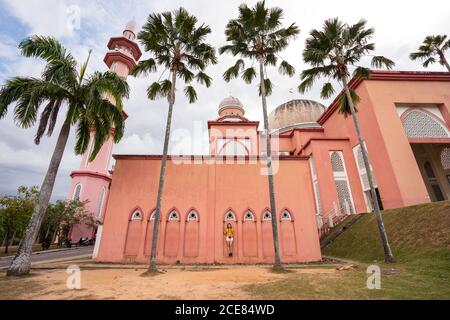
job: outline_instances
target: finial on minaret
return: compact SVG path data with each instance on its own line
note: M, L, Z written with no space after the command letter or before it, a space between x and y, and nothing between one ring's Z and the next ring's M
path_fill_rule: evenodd
M134 19L133 19L129 21L126 26L123 33L123 36L128 39L134 41L136 37L135 31L136 29L136 23Z

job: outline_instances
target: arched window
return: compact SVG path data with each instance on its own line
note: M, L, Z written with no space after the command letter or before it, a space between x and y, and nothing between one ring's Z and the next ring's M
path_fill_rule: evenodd
M136 210L132 215L131 220L133 221L138 220L142 220L142 213L138 210Z
M242 220L247 221L253 221L254 223L255 219L254 214L250 211L246 211L244 215L244 219Z
M267 211L266 210L263 214L263 219L261 220L266 221L270 221L272 220L272 216L271 212Z
M103 206L104 200L106 193L106 189L104 186L101 191L100 198L99 197L99 202L97 210L97 214L96 215L98 219L100 219L102 215Z
M334 151L336 152L332 152L331 157L331 161L333 172L343 172L345 171L343 162L341 156L338 152Z
M80 200L81 190L82 186L81 184L77 184L75 188L73 196L73 200L78 201L76 200Z
M403 120L403 124L405 132L407 137L416 138L446 138L450 137L448 130L440 121L436 119L431 115L426 112L419 110L414 110L407 113Z
M150 216L150 220L149 218L150 221L155 220L156 214L156 210L152 211L152 212Z
M177 211L173 210L174 211L171 211L168 217L168 221L179 221L180 219L180 217Z
M230 211L228 211L225 215L225 221L236 221L236 218L234 212Z
M187 219L188 222L195 221L199 221L199 218L197 212L195 210L191 210L188 214Z
M450 148L446 147L444 148L443 148L440 154L440 158L441 164L444 170L449 170L450 168Z
M292 221L292 217L289 211L285 210L283 210L283 212L281 214L281 221Z
M249 156L250 152L249 153L250 147L250 139L246 138L218 138L218 151L219 149L218 155L225 156Z

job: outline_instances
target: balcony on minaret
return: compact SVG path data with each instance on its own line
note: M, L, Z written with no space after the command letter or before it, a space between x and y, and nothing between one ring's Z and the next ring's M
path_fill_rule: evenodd
M108 47L109 50L105 56L104 61L110 70L117 73L121 77L125 79L134 68L142 55L140 48L134 40L136 39L135 28L135 21L130 21L123 32L123 36L119 37L114 37L109 40Z

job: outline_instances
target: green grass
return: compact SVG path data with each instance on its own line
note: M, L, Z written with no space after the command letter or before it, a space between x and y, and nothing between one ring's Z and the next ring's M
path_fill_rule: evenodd
M324 255L351 260L359 262L359 267L353 270L314 274L291 274L279 281L245 286L243 289L258 298L269 299L450 299L450 201L435 203L384 211L383 218L393 252L397 262L393 264L384 264L384 256L374 214L366 214L342 234L330 245L323 250ZM366 271L368 266L373 264L377 265L382 269L381 290L368 290L366 284L368 275Z

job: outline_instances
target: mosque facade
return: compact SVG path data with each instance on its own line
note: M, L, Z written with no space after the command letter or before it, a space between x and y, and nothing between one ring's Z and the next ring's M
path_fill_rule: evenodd
M209 151L208 155L168 156L157 251L158 261L165 264L186 263L272 263L273 259L272 219L277 219L282 262L287 263L317 261L321 259L320 238L323 226L333 224L333 218L372 212L372 201L360 145L352 119L339 113L339 97L327 107L312 100L292 100L274 109L269 116L272 146L274 151L274 175L277 212L270 211L264 144L259 122L245 117L246 106L237 97L227 97L218 103L218 118L208 121ZM368 79L355 78L349 83L361 99L358 105L358 117L371 163L380 207L388 209L450 199L450 74L435 72L374 71ZM89 200L90 209L100 222L98 227L79 225L72 227L71 237L74 242L81 237L96 237L94 256L99 262L133 263L149 263L156 198L162 155L114 155L115 162L114 171L109 171L113 142L109 139L93 162L89 162L86 153L79 169L74 171L68 197L74 199ZM109 68L125 78L139 60L140 52L135 40L133 25L129 24L121 37L111 39L105 61ZM233 256L229 256L224 231L229 224L234 229Z

